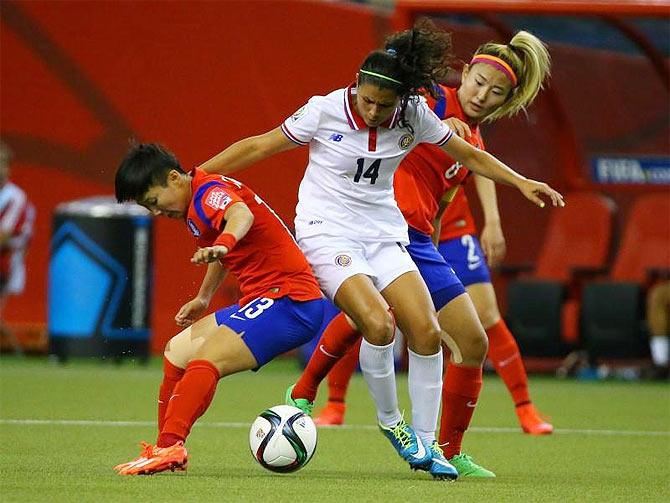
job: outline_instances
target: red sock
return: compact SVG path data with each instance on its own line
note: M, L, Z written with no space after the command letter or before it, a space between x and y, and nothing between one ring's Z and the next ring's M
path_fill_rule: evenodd
M305 398L311 401L315 401L317 390L319 385L332 368L352 345L361 337L360 333L349 325L344 313L340 313L331 321L324 331L311 358L293 390L292 397Z
M163 380L159 388L158 409L158 432L162 430L165 420L165 416L170 397L172 395L174 388L184 375L185 370L174 365L164 357L163 360Z
M165 418L164 425L158 438L157 447L168 447L179 441L185 441L193 424L208 408L214 395L217 383L220 378L220 374L214 365L206 360L193 360L187 366L183 377L176 386L170 399Z
M461 452L462 438L471 421L482 385L482 368L464 367L449 363L447 367L442 390L442 410L439 435L439 445L447 444L442 448L448 460Z
M361 337L333 367L328 374L328 382L329 392L328 401L335 402L344 402L350 380L356 369L359 359L360 346L362 339Z
M488 356L493 364L496 371L503 381L511 394L516 406L522 405L530 402L527 376L517 343L502 318L499 322L486 330L489 341L489 351Z

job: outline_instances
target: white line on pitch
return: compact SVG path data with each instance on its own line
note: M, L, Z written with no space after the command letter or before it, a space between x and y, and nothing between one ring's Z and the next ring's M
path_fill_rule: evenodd
M64 426L89 426L112 427L152 427L156 425L155 421L123 421L48 419L0 419L0 425L36 425L49 426L53 425ZM670 436L670 431L610 430L557 428L553 433L562 434L602 435L625 436ZM193 425L202 428L223 428L236 429L249 428L251 423L227 422L204 422ZM467 431L475 433L519 433L519 428L503 427L472 427ZM343 425L341 426L327 426L322 428L349 430L376 430L378 426L370 425Z

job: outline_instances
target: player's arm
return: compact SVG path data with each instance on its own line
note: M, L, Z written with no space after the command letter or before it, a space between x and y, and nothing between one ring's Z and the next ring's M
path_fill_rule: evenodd
M564 206L562 195L544 183L529 179L524 177L485 151L476 148L454 134L441 148L449 155L472 171L494 181L515 187L521 191L524 196L542 208L545 204L539 196L541 194L548 196L554 206Z
M212 158L200 165L199 168L208 173L228 174L234 172L278 153L289 150L298 146L295 142L289 140L279 127L268 132L257 136L249 137L238 141L227 148Z
M480 238L483 250L486 255L489 266L494 267L498 265L504 257L506 252L506 245L504 235L502 229L495 184L492 180L475 174L475 185L477 192L484 214L484 224Z
M205 311L209 306L214 295L226 276L227 272L219 261L209 262L206 273L196 297L183 305L179 310L175 317L175 321L178 326L185 327L190 325L196 321Z
M225 256L236 244L240 240L246 235L253 224L254 218L253 214L247 205L243 201L238 201L229 206L226 210L223 216L226 223L221 233L215 241L212 246L201 248L192 257L191 262L199 264L217 261Z
M441 223L443 215L446 209L454 198L456 194L459 189L460 185L457 185L446 190L441 199L438 206L438 210L433 222L434 231L432 237L433 243L437 246L439 242L439 238L441 233Z

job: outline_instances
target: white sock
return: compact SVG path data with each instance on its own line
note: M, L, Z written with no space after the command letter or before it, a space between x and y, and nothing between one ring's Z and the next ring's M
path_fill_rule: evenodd
M402 417L398 408L393 351L394 341L385 346L372 345L363 338L359 355L359 361L362 373L376 406L378 419L383 426L394 426L400 421Z
M668 336L652 336L650 339L650 347L652 359L655 365L659 367L663 367L668 365L669 359L669 351Z
M435 438L441 398L443 366L443 355L442 350L433 355L420 355L408 349L409 355L408 384L409 393L412 405L412 419L413 427L418 437L428 446L432 444Z

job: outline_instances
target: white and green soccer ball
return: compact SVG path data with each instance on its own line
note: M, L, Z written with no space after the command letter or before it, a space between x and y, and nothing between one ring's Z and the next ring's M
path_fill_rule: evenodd
M287 473L296 471L305 466L313 457L317 443L317 433L315 424L310 417L301 410L295 407L287 405L276 405L262 412L255 420L251 426L249 437L249 443L252 455L265 468L274 472Z

